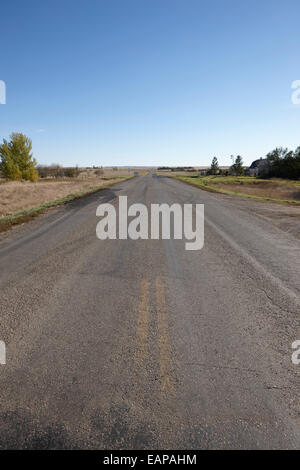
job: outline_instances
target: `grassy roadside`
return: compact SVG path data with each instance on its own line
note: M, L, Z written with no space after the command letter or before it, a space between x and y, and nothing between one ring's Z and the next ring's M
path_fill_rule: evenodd
M260 184L262 180L255 180L254 178L240 177L196 177L193 175L189 176L185 176L173 175L175 176L167 175L169 176L204 190L211 192L243 197L261 201L273 202L282 204L286 204L296 206L300 206L300 202L290 199L283 199L265 196L261 196L252 194L248 194L240 190L234 191L221 188L216 184L212 184L214 180L213 178L220 183L225 184L229 184L238 183L240 189L244 183L251 184ZM296 186L299 186L299 182L289 181L288 183L284 182L278 182L279 185L288 184Z
M45 212L47 209L55 207L68 202L85 196L105 189L121 182L134 178L136 176L126 176L124 177L116 178L116 180L112 182L103 184L100 186L92 186L86 190L70 194L52 201L46 202L38 206L18 212L14 214L0 218L0 233L4 232L10 229L15 225L21 224L26 222L32 219Z

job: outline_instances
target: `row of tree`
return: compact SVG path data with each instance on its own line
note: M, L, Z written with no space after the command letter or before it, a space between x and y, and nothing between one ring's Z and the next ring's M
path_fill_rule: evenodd
M291 179L300 179L300 146L294 152L286 148L279 147L268 153L265 159L266 163L262 176L265 177L277 177ZM210 169L208 173L212 175L221 174L229 174L239 176L244 174L245 169L243 165L242 157L238 155L236 158L232 157L233 163L228 170L220 170L217 157L213 157Z
M196 170L195 168L191 166L173 167L166 166L162 166L157 168L158 171L170 171L175 172L182 171L191 172L195 172Z
M53 164L48 166L44 165L38 165L37 168L38 174L40 178L52 178L73 177L77 177L80 173L80 171L78 167L63 167L60 165Z
M267 158L269 165L269 176L285 178L292 179L300 179L300 145L295 151L291 151L286 148L277 148L271 152L267 154Z
M244 170L242 157L239 154L238 156L234 158L233 156L231 157L233 162L229 170L224 170L223 172L220 170L217 157L213 157L211 164L210 171L209 169L209 174L213 175L222 174L229 174L239 176L244 174Z

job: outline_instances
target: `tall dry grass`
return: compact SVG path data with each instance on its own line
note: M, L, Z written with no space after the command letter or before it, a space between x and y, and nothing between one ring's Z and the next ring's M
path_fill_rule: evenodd
M7 182L0 179L0 217L7 216L23 210L30 209L50 201L56 200L71 194L87 190L92 187L106 185L112 182L117 182L134 174L135 169L119 168L116 170L112 168L104 168L103 172L100 176L96 174L97 169L89 168L85 168L77 178L45 179L41 179L37 182L33 183L26 181L15 181ZM149 171L146 169L137 169L140 175L144 175Z
M47 181L39 180L37 183L13 181L0 184L0 217L10 215L20 211L38 206L44 203L64 197L68 195L82 191L87 190L91 187L105 185L110 182L122 180L118 178L109 180L109 179L104 180L99 178L75 179L71 178L62 181L58 180L54 180Z

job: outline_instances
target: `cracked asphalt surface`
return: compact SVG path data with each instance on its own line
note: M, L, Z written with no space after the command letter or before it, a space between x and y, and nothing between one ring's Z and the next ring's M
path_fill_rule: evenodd
M284 209L280 206L206 192L173 179L152 174L130 180L48 212L40 217L1 236L0 242L0 339L6 342L8 364L0 366L0 448L53 449L69 448L91 449L218 449L300 448L300 366L291 364L292 342L300 338L300 240L290 226L299 224L299 217L291 217L287 231L278 219L268 216L269 207L278 215ZM108 202L116 205L119 195L128 195L128 203L203 203L205 207L205 245L201 251L186 251L182 240L97 240L95 231L97 222L96 211L98 204ZM290 211L299 216L299 209L293 207Z

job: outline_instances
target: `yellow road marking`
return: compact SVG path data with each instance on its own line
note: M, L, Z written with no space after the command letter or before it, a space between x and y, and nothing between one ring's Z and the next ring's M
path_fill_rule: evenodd
M135 356L134 360L135 366L140 366L146 358L147 352L148 325L148 313L149 283L146 279L141 281L140 299L138 315L136 337L136 345Z
M163 282L160 277L156 277L156 297L157 309L158 331L158 337L160 360L161 393L164 394L175 395L175 389L173 373L173 369L172 352L169 337L168 321L166 313L165 295Z

